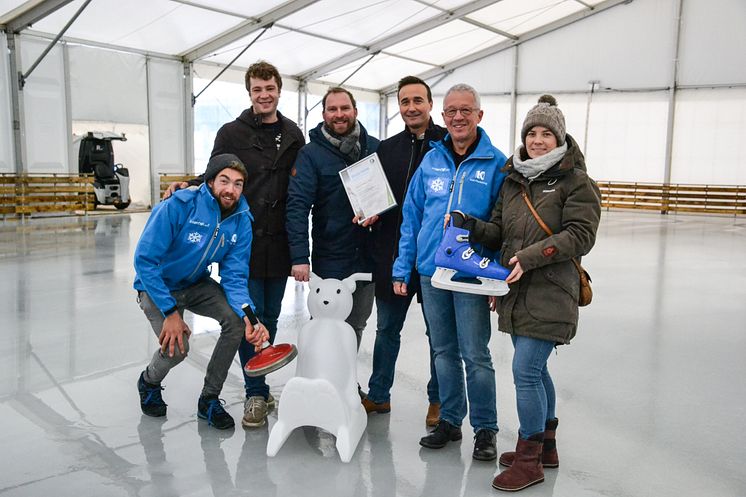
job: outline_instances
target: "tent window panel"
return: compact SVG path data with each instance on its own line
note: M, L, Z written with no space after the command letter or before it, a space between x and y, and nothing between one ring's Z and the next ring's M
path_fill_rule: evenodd
M664 179L666 134L668 109L668 94L665 92L620 94L616 93L594 95L590 110L586 159L590 175L598 180L653 182L661 183Z
M746 134L746 88L730 89L722 88L706 90L678 90L676 103L671 182L679 183L746 185L746 149L742 146L743 138Z

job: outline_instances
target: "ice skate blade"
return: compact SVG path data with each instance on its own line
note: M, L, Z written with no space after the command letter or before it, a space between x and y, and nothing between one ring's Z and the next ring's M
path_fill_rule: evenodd
M509 293L509 286L505 281L475 276L481 283L474 283L462 281L453 281L452 277L456 274L456 270L438 267L431 279L432 286L441 289L465 293L493 296L501 296Z

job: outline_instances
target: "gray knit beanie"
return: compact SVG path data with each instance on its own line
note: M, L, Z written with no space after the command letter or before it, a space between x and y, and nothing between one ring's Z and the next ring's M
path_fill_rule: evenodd
M541 126L551 130L557 140L557 145L560 146L565 143L566 129L565 120L562 112L557 106L556 99L551 95L543 95L538 99L538 104L533 107L528 113L523 124L521 132L521 139L524 146L527 133L535 126Z
M204 182L206 183L211 180L214 180L217 175L225 168L230 168L236 170L241 173L245 181L246 181L248 174L244 165L240 159L233 154L220 154L211 157L204 173Z

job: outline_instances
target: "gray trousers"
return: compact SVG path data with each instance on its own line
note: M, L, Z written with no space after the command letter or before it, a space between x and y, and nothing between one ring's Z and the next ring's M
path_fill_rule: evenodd
M182 317L185 310L217 320L222 328L208 365L201 396L218 396L221 391L231 365L245 332L245 323L228 304L222 287L209 277L186 289L172 292L178 311ZM163 354L159 348L154 354L144 373L145 381L159 385L171 369L184 360L189 349L188 341L185 334L185 354L181 354L176 346L173 358ZM154 304L146 292L139 291L137 301L149 321L156 336L160 335L164 319L161 312Z
M363 332L366 326L367 321L371 314L375 295L375 284L371 282L362 282L358 281L356 284L356 290L353 294L353 307L349 316L345 321L354 329L356 335L358 351L361 341Z

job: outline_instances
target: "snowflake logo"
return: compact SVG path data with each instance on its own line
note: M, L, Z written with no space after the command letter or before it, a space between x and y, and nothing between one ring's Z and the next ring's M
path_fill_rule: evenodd
M188 242L197 244L201 242L202 238L202 234L201 234L197 232L193 232L188 234Z
M430 187L433 192L440 192L444 190L444 186L445 184L442 178L436 178L431 182Z

